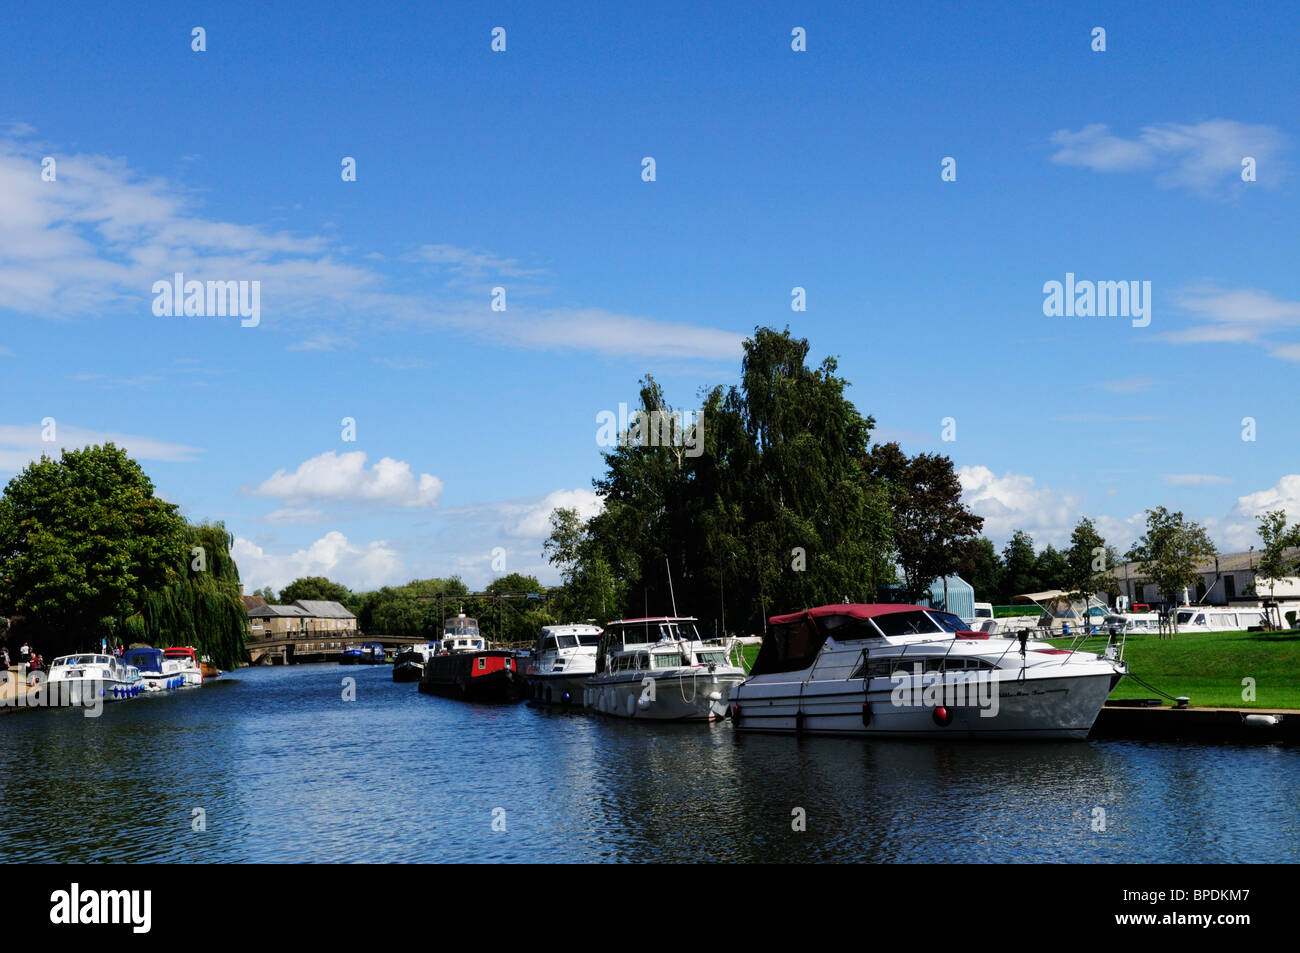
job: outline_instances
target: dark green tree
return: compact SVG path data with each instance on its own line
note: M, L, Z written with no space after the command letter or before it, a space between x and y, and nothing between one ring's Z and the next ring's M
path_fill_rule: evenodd
M1128 559L1139 562L1143 573L1155 584L1159 593L1168 601L1176 604L1183 589L1193 587L1199 579L1198 566L1217 552L1205 529L1193 521L1185 519L1181 512L1169 512L1163 505L1146 511L1147 523L1146 532L1134 544L1127 555ZM1175 613L1174 630L1178 630Z
M220 522L186 527L187 556L177 570L175 582L161 589L146 593L139 612L125 619L122 631L124 644L140 643L157 647L192 646L223 669L233 669L243 661L249 629L248 618L241 599L238 569L230 554L233 539Z
M1031 535L1022 530L1016 530L1004 548L1002 558L1004 574L1003 602L1008 604L1018 595L1038 591L1042 588L1035 571L1036 557L1034 545Z
M187 557L187 529L175 506L155 497L153 484L138 464L112 443L64 452L58 462L44 456L11 480L0 500L0 603L9 614L20 614L43 642L42 650L50 656L97 646L101 639L119 641L122 621L142 608L147 592L163 590L177 582Z
M949 575L956 569L963 548L971 543L983 525L983 519L968 510L961 501L962 488L949 457L924 453L908 459L896 442L872 447L870 458L871 472L888 486L889 507L893 515L893 543L897 565L903 578L903 595L906 600L915 602L928 592L934 580Z
M309 600L332 601L346 605L354 598L351 590L339 583L334 582L324 577L302 577L295 580L282 589L279 596L279 604L287 605L299 600Z

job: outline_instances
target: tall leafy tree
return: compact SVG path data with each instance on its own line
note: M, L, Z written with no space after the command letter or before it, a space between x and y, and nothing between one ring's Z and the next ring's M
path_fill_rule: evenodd
M956 558L955 571L973 587L977 601L1001 602L1004 571L1000 557L992 541L985 537L981 536L959 542L955 547Z
M1068 557L1065 553L1048 544L1037 556L1034 563L1034 575L1039 586L1045 589L1069 589L1069 576Z
M1199 579L1197 566L1217 552L1205 529L1193 521L1187 520L1181 512L1171 512L1162 506L1146 510L1146 531L1134 544L1127 555L1128 559L1140 562L1141 570L1156 586L1157 590L1168 600L1174 603L1183 589L1194 586Z
M162 590L177 582L188 555L186 525L175 506L156 497L153 484L138 464L112 443L64 452L58 462L44 456L11 480L0 500L0 601L10 614L22 614L45 641L46 651L52 654L92 647L103 638L117 641L122 621L140 610L148 592Z
M1257 578L1267 580L1269 584L1269 596L1272 601L1276 582L1296 572L1300 562L1290 550L1300 544L1300 525L1288 527L1285 509L1278 509L1259 515L1258 520L1258 533L1263 543L1263 547L1257 568Z
M187 554L185 562L177 567L176 580L163 588L147 592L139 611L126 619L122 628L124 644L139 643L160 647L177 645L194 647L224 669L234 668L242 662L249 629L248 617L241 600L238 569L229 552L234 539L220 522L186 527Z
M865 465L873 420L862 416L844 395L846 384L832 358L808 367L809 343L785 332L760 327L744 345L740 384L701 392L702 415L684 430L687 439L670 443L640 441L630 424L618 445L604 454L606 472L594 482L604 508L578 530L576 516L566 514L554 523L546 554L563 571L566 582L560 603L577 595L587 612L616 595L622 612L670 612L669 575L679 611L692 613L719 628L760 627L769 613L820 602L871 599L877 586L890 579L889 499ZM668 403L658 383L648 375L642 382L638 412L686 422Z
M300 577L289 584L282 589L278 600L280 604L291 604L297 600L330 601L337 602L346 606L354 598L351 590L342 584L334 582L325 577Z
M899 569L903 577L904 597L914 602L927 592L934 579L950 575L957 565L963 548L970 544L983 526L983 519L968 510L961 501L962 487L949 457L923 453L908 459L896 442L875 446L871 451L870 462L873 473L887 484L893 520L893 544Z
M1004 599L1008 602L1017 595L1038 591L1042 588L1036 573L1036 554L1032 537L1026 531L1017 529L1003 549L1004 583Z

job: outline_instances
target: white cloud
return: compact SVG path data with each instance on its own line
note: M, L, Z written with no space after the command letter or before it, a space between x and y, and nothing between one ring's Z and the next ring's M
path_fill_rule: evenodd
M744 334L682 323L657 321L639 317L615 314L601 309L590 308L578 310L542 310L522 315L522 320L496 323L496 330L503 343L534 348L552 348L594 352L612 357L706 359L738 360L742 353Z
M291 351L334 351L340 348L351 346L351 341L338 335L322 332L289 345L287 349Z
M1161 477L1165 483L1169 485L1185 487L1196 487L1222 485L1233 482L1230 478L1211 474L1166 474Z
M407 507L433 507L443 488L443 483L431 474L420 474L417 479L408 463L384 457L368 470L365 465L367 457L363 450L340 454L330 451L303 462L292 474L281 468L258 487L247 492L252 496L278 498L293 503L322 500Z
M123 449L134 459L170 462L193 462L202 451L195 447L167 442L144 436L116 432L98 431L55 422L54 431L55 441L46 441L41 438L45 428L39 422L28 425L0 425L0 472L11 472L20 470L43 455L58 458L64 449L76 449L111 442Z
M1125 378L1098 382L1093 386L1110 392L1123 394L1140 392L1149 390L1157 383L1150 378L1140 377Z
M554 491L541 500L525 507L518 517L507 524L505 530L508 536L531 539L545 539L550 533L550 515L558 508L575 508L580 518L584 521L597 514L603 507L603 501L593 490L579 489Z
M1273 126L1247 124L1231 120L1215 119L1191 125L1171 123L1143 127L1136 137L1128 139L1111 134L1106 124L1091 124L1076 132L1059 129L1050 139L1059 149L1050 159L1059 164L1085 167L1098 172L1122 172L1143 169L1160 169L1156 181L1163 187L1185 188L1206 194L1226 184L1241 186L1242 159L1249 156L1256 160L1258 185L1274 186L1285 177L1287 170L1280 157L1286 146L1286 137Z
M1078 497L1038 485L1032 476L1008 472L999 478L989 468L981 466L964 466L957 473L963 488L963 501L968 508L985 519L982 534L996 541L1009 539L1016 529L1022 529L1029 533L1040 546L1049 543L1059 546L1066 542L1080 514Z
M122 160L100 155L58 155L58 150L12 137L0 139L0 308L33 315L98 316L117 310L159 327L159 322L192 319L154 317L152 284L181 272L190 280L259 280L263 328L285 327L299 336L289 347L300 350L331 350L347 344L362 329L454 328L476 339L536 350L572 350L626 358L738 359L743 335L708 327L617 314L595 307L572 310L524 307L521 296L537 297L541 290L524 286L523 280L546 272L481 249L431 243L399 259L407 266L382 273L369 264L374 255L352 249L329 235L296 235L262 226L224 222L204 215L193 195L178 183L143 175ZM489 297L469 282L510 278L509 319L489 309ZM431 265L451 273L460 295L429 296L426 270ZM40 173L43 153L57 159L57 182L43 182ZM394 293L391 287L419 283L418 292Z
M544 274L544 270L523 268L515 259L502 257L481 249L462 248L447 244L425 244L415 251L403 256L403 260L426 263L443 267L466 279L479 279L492 275L503 277L529 277Z
M1300 303L1278 298L1267 292L1251 289L1224 289L1211 285L1202 285L1182 291L1176 299L1177 305L1200 322L1189 328L1163 333L1158 337L1172 342L1185 344L1208 343L1249 343L1269 348L1270 356L1285 360L1300 361L1300 345L1276 340L1270 335L1294 333L1300 328Z
M279 590L295 579L305 576L324 576L355 589L374 588L405 577L405 569L398 553L383 540L355 546L341 532L331 531L305 548L286 555L271 554L250 540L237 536L230 552L237 564L247 593L267 585Z

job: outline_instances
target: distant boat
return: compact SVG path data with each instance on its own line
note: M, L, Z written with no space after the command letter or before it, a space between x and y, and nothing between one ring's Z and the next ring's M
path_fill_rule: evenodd
M362 664L383 664L387 663L385 646L379 642L367 642L362 645L359 659L357 660Z
M362 660L362 650L361 646L354 644L348 644L339 656L339 664L343 665L356 664L360 664Z
M524 697L525 682L517 660L512 652L490 648L479 632L477 621L462 614L446 623L440 652L427 660L419 685L419 692L474 701L515 701Z
M392 676L394 682L412 682L419 681L429 658L440 651L440 642L432 641L424 644L414 644L404 649L395 657Z
M200 667L201 675L204 680L214 679L219 677L224 673L221 669L215 665L209 657L205 655L201 658Z

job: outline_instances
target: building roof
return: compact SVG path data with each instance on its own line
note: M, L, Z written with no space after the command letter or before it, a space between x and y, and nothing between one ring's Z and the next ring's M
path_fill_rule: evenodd
M1196 571L1201 574L1228 573L1257 570L1263 554L1259 549L1242 552L1221 554L1203 561L1197 565ZM1139 562L1129 562L1118 566L1112 571L1118 579L1142 580L1146 578ZM1300 557L1300 547L1288 547L1284 552L1284 556L1292 561Z
M349 619L355 619L354 615L341 604L335 601L313 600L296 600L294 605L302 608L310 616L318 618Z
M248 609L249 618L296 617L311 617L310 613L296 605L273 605L267 604Z
M267 604L266 600L258 596L253 596L243 595L241 598L245 609L248 610Z

